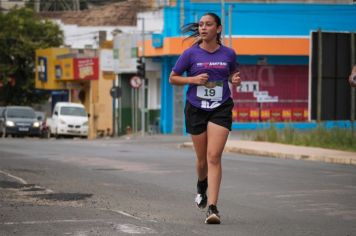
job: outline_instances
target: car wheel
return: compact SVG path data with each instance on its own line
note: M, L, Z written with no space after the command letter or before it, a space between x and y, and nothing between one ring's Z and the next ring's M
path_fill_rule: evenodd
M49 138L51 137L51 133L50 130L46 130L44 133L44 138L50 139Z
M56 139L59 139L60 137L58 133L58 129L56 129L56 131L54 135Z
M48 138L54 137L53 136L53 135L50 128L46 131L46 133Z

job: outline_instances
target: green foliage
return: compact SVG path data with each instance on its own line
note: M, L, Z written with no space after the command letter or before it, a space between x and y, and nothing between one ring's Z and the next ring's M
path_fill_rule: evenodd
M0 83L2 83L2 87L0 87L0 104L7 105L7 104L26 105L41 102L43 96L35 92L34 88L35 50L40 48L57 47L63 44L63 34L58 26L49 21L41 21L38 17L31 9L25 8L13 9L6 14L0 12ZM12 80L16 81L14 86L8 82Z
M278 142L281 143L297 145L318 147L335 149L352 151L356 151L356 142L355 137L350 130L338 128L326 129L320 126L315 129L306 131L297 131L290 127L287 127L279 132L272 124L270 128L259 132L252 138L256 141Z
M270 128L265 131L266 137L270 142L277 142L278 138L278 133L276 128L272 123L270 127Z

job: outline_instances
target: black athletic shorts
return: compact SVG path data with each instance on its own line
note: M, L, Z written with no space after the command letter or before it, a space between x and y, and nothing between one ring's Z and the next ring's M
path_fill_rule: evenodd
M193 135L197 135L202 133L207 130L207 126L209 121L216 124L226 128L231 131L232 121L232 110L234 106L233 100L230 98L212 111L206 111L196 107L192 105L187 101L185 107L185 115L186 131Z

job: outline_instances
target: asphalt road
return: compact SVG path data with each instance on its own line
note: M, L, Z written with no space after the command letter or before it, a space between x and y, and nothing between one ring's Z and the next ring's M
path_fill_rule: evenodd
M76 140L66 139L54 140L26 139L0 139L0 235L137 235L323 235L356 235L356 167L352 166L248 156L226 153L223 158L223 179L218 207L222 217L222 225L204 225L205 211L198 210L193 203L196 181L193 150L178 148L179 144L190 139L189 137L173 136L148 136L129 139Z

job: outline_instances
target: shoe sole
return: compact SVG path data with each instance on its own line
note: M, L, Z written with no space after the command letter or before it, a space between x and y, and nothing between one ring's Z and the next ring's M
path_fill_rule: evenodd
M206 218L205 223L208 224L220 224L221 222L219 217L215 214L212 214Z
M206 208L206 204L205 206L200 206L197 204L196 203L196 207L201 210L205 209Z

